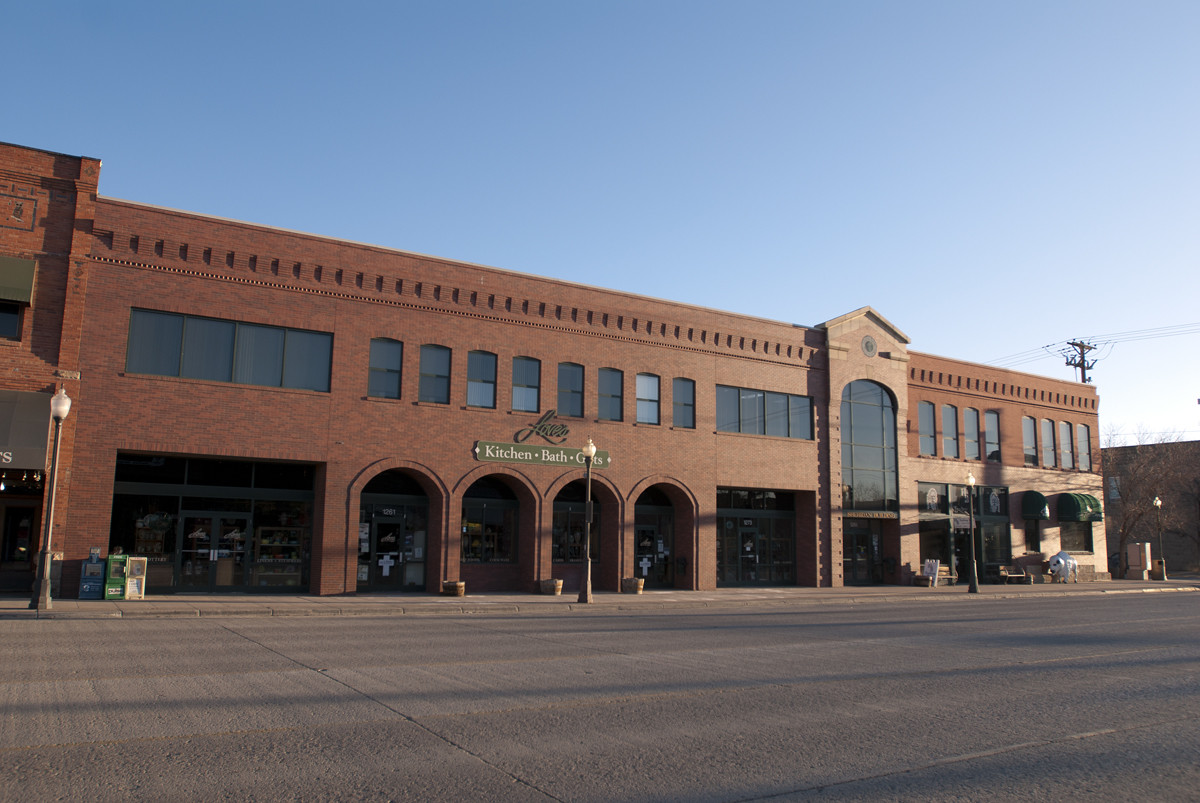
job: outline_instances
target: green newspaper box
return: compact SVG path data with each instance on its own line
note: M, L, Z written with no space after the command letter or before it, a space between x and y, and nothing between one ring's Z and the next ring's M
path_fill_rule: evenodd
M104 600L121 600L125 598L126 578L126 564L128 556L124 554L108 555L106 562L104 589Z

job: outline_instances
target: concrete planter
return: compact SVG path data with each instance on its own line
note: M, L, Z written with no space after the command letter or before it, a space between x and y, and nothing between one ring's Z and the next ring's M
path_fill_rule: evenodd
M447 596L455 596L460 597L465 596L465 582L461 581L444 581L442 588L442 595Z
M553 595L561 595L563 584L563 579L545 579L540 581L540 590L542 594Z
M621 589L622 593L642 594L644 583L644 578L630 577L628 578L623 578L621 582Z

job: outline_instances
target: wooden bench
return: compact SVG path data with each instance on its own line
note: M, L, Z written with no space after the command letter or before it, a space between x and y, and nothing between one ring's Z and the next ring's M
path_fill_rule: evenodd
M1025 568L1018 564L1014 564L1010 566L1002 566L998 567L998 581L1003 584L1025 584L1029 585L1033 583L1033 576L1026 572Z
M936 577L937 583L932 582L934 578L923 573L923 572L914 576L914 584L923 587L931 587L935 585L947 585L951 586L955 584L956 578L952 573L949 566L939 564Z

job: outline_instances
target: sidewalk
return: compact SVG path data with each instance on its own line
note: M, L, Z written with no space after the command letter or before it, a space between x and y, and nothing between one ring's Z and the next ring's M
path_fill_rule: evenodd
M364 594L340 596L219 594L199 595L154 595L140 601L88 601L72 599L54 599L51 611L29 610L29 595L0 595L0 619L99 619L308 616L418 616L474 614L558 614L574 611L611 612L663 609L721 609L790 606L844 605L889 602L986 600L1034 597L1062 597L1091 594L1126 594L1200 591L1200 576L1192 574L1161 581L1105 581L1088 583L1017 585L981 585L976 596L968 593L966 584L947 587L880 586L829 588L725 588L709 591L651 590L639 595L604 592L595 593L593 604L578 604L576 591L559 596L515 593L482 593L453 598L431 594Z

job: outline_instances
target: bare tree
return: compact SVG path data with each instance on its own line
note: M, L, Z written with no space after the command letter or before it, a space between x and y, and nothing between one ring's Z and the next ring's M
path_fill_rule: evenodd
M1192 509L1181 504L1190 492L1200 494L1200 482L1196 478L1192 444L1179 442L1179 435L1174 435L1152 441L1143 433L1138 433L1138 444L1130 446L1110 445L1104 449L1106 516L1109 528L1118 534L1119 576L1124 577L1127 571L1126 545L1135 540L1154 541L1160 533L1175 531L1181 533ZM1110 432L1105 435L1105 441L1112 445L1119 435ZM1176 502L1157 507L1153 504L1156 498Z

